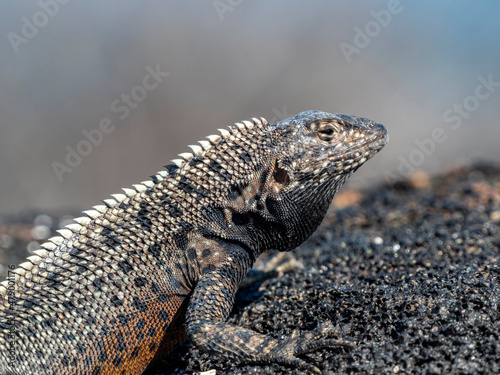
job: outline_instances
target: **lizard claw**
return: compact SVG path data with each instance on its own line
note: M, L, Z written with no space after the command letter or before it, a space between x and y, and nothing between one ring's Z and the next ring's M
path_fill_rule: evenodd
M306 332L302 334L302 338L295 349L295 354L299 355L309 353L322 348L331 347L345 347L349 348L353 345L345 340L335 339L331 338L338 335L341 330L330 323L326 323L317 327L317 328L312 331Z
M329 323L318 326L315 330L300 333L299 329L295 329L289 337L282 340L274 349L272 355L274 361L316 374L321 374L321 370L317 367L304 361L296 356L312 352L321 348L334 347L352 347L352 344L346 341L332 338L338 334L340 330Z

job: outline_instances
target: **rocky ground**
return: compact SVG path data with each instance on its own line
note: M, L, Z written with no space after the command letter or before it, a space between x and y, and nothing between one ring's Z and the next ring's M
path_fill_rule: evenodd
M339 327L339 337L352 343L352 349L331 348L321 350L303 357L308 362L315 363L327 374L367 373L382 374L499 374L500 368L500 167L482 164L471 167L455 168L434 178L419 172L406 181L377 187L365 192L346 192L339 194L323 224L307 242L292 253L303 266L249 285L238 292L237 301L229 321L278 338L289 335L294 329L309 330L328 320ZM276 365L244 365L214 358L186 343L149 374L189 374L212 370L219 374L300 374L300 371ZM34 227L32 219L11 219L0 226L0 264L17 264L29 248L36 247L37 238L43 237L58 224L60 216L36 216L37 223Z

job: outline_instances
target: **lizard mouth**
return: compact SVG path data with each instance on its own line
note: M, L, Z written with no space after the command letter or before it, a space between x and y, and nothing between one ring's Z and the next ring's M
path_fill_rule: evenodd
M339 159L340 158L348 156L352 156L352 154L363 150L362 154L370 153L375 153L381 150L388 142L388 137L386 133L382 135L378 135L374 138L366 141L362 143L351 147L338 155Z
M338 171L339 169L352 170L358 168L382 149L388 143L388 136L387 131L383 125L375 124L377 129L372 134L370 138L359 144L354 145L342 151L338 150L337 153L332 155L331 163L328 169L331 171Z
M376 123L372 123L370 126L370 135L367 140L358 145L356 145L348 150L347 150L345 154L350 154L357 151L362 150L369 150L373 154L379 151L387 144L388 140L388 134L387 130L383 125Z

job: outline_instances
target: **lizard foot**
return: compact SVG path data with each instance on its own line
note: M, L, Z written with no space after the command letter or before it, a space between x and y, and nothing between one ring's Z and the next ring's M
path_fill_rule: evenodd
M353 344L343 340L331 338L339 333L339 329L335 328L330 322L319 326L315 330L300 333L298 329L294 330L291 336L282 340L272 351L270 356L273 362L277 362L316 374L321 374L321 370L317 367L297 357L297 356L312 352L321 348L336 347L342 347L351 348Z

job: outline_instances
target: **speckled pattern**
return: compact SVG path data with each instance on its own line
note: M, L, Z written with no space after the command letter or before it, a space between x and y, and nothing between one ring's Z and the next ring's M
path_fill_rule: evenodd
M311 332L296 332L288 338L277 339L225 322L231 310L238 286L257 256L267 249L291 250L307 239L321 222L336 191L355 170L385 145L388 134L383 126L366 119L316 111L307 111L272 125L256 118L221 130L221 136L210 136L198 146L190 146L194 153L185 153L152 178L108 199L62 230L24 263L9 272L9 279L0 286L0 374L141 374L151 362L162 357L187 338L204 351L243 362L278 363L318 372L318 368L296 356L325 347L347 344L335 338L336 331L328 322Z

